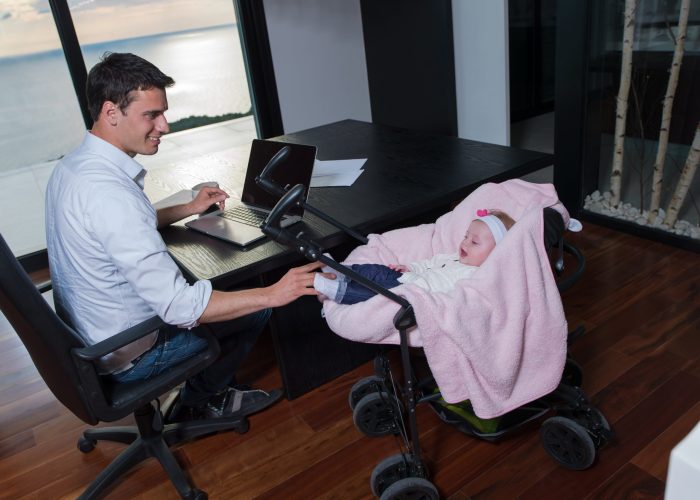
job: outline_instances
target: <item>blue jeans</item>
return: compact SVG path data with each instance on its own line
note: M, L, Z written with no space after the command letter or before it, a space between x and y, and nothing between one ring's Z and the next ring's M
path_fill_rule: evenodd
M386 266L377 264L355 264L350 266L353 271L385 288L389 289L401 285L398 279L403 273L393 270ZM339 288L339 294L336 301L342 304L353 304L367 300L377 294L363 285L343 275L339 274L337 278L344 281Z
M182 405L203 407L211 397L235 382L235 372L245 358L249 354L270 316L272 310L266 309L261 311L229 321L204 325L189 330L170 325L160 329L157 340L153 347L133 361L134 366L126 371L108 376L119 382L130 382L149 379L176 365L195 354L205 349L208 342L196 333L202 329L207 328L218 338L221 348L220 356L210 365L196 375L187 380L180 394Z

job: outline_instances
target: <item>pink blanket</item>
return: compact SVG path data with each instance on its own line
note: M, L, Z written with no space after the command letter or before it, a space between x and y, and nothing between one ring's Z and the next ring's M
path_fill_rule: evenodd
M391 231L381 235L370 235L369 244L356 248L344 263L404 263L427 258L437 253L450 253L455 251L476 211L483 208L501 209L518 221L470 279L460 281L450 293L431 293L409 283L391 290L406 298L414 307L417 324L409 333L409 345L422 346L433 374L445 400L452 403L470 399L477 415L483 418L499 416L553 391L560 380L566 355L567 326L561 301L543 243L543 207L557 208L568 224L569 215L559 201L553 186L512 180L497 184L486 184L477 189L452 211L439 218L435 223ZM331 329L343 338L366 343L399 344L399 335L391 322L399 306L380 295L367 301L352 305L341 305L328 301L324 303L325 316Z

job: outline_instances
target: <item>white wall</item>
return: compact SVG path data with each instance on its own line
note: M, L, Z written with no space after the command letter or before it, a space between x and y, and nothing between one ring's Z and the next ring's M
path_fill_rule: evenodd
M264 0L264 6L283 123L285 134L349 118L371 122L371 114L361 16L359 0Z
M348 118L371 121L371 113L359 0L264 0L264 4L284 130L289 133ZM508 64L508 0L452 0L458 130L459 137L503 145L510 145L509 77Z
M458 137L503 145L510 145L508 26L508 0L452 0L458 130Z

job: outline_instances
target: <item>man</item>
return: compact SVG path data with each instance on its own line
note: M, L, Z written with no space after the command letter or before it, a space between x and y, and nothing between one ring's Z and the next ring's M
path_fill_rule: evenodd
M119 381L138 381L154 376L204 348L207 342L195 333L207 323L221 341L221 355L213 364L187 381L171 414L170 421L228 417L250 414L267 407L281 397L281 391L246 390L236 385L235 371L250 350L270 315L270 308L284 305L303 295L314 295L313 273L321 264L313 263L293 269L270 287L230 292L212 291L211 282L204 280L189 285L170 256L157 229L188 216L202 213L215 202L222 207L228 195L219 188L205 188L189 203L156 211L143 192L145 170L133 158L138 154L151 155L157 153L161 137L170 130L164 114L168 107L165 89L175 82L149 62L135 55L112 53L106 55L89 73L87 84L88 105L94 124L81 145L58 163L50 179L46 195L47 246L57 309L89 343L96 343L158 314L169 325L103 358L100 362L101 373Z

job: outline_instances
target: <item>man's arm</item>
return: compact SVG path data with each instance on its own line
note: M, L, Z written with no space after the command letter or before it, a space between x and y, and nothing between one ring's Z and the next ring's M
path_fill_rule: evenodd
M229 320L268 308L283 306L304 295L318 295L313 287L314 271L324 266L319 262L314 262L309 264L291 269L278 281L268 287L229 292L213 291L209 301L199 320L202 323L217 322ZM324 273L325 277L331 278L335 275Z
M160 209L157 212L157 218L158 228L161 228L192 215L200 214L207 210L213 204L218 203L220 209L224 208L225 201L229 196L227 193L219 188L211 187L205 187L200 190L195 198L189 203L177 205Z

